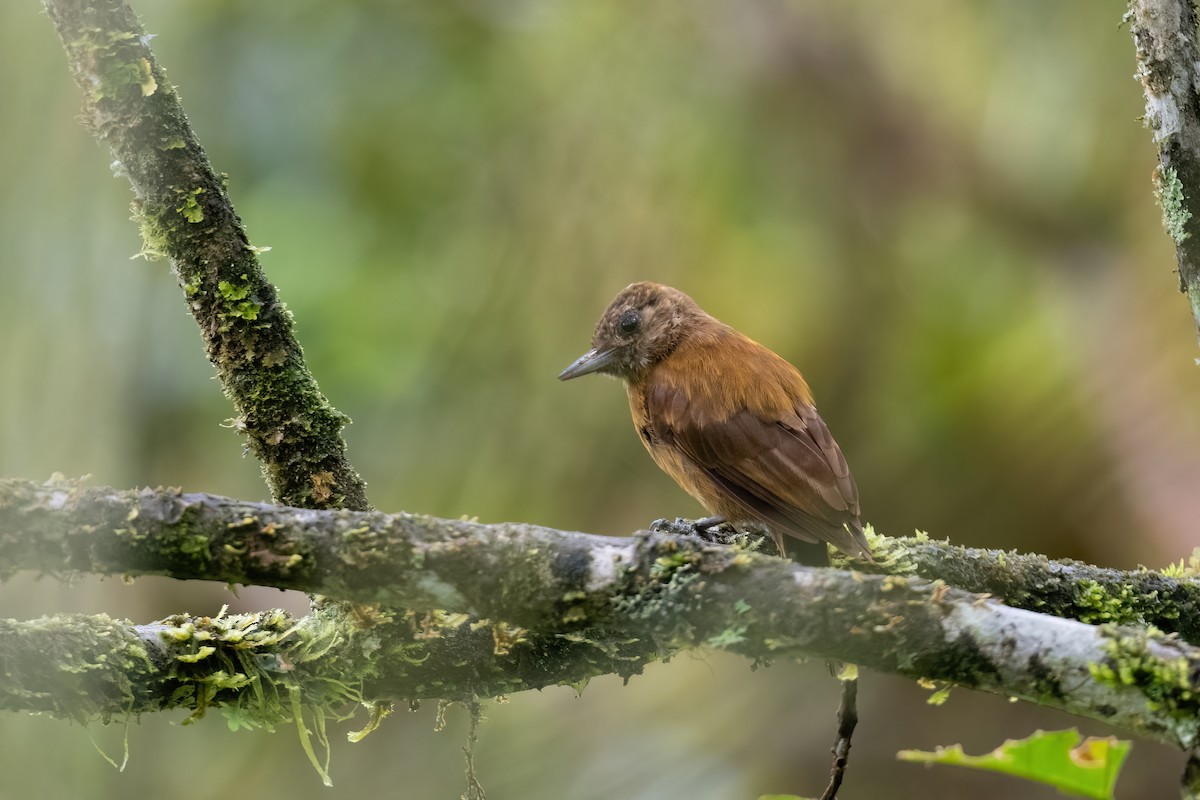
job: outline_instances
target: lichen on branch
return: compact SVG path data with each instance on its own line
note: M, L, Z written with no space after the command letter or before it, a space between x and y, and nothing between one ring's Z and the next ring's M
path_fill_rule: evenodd
M105 574L149 574L295 589L350 601L479 612L531 627L562 626L594 618L608 603L611 588L623 581L630 568L669 569L673 555L649 565L651 539L644 534L622 539L559 531L521 523L487 524L417 515L333 510L312 511L168 489L119 490L64 480L41 482L5 478L0 485L0 576L19 569L43 572L67 570ZM872 535L876 565L840 560L836 563L859 570L937 580L966 591L994 596L1008 605L1088 623L1154 627L1200 645L1200 578L1187 566L1167 571L1106 569L1070 560L1055 561L1040 555L958 547L920 537L900 539ZM746 549L744 538L729 548L708 551L746 562L772 561Z
M1159 163L1153 174L1155 193L1163 213L1164 226L1175 246L1181 291L1188 296L1193 315L1200 330L1200 142L1200 49L1197 42L1197 16L1192 0L1132 0L1128 16L1136 54L1136 74L1142 84L1145 98L1144 123L1151 129L1158 148Z
M1008 605L1096 624L1115 623L1121 625L1153 627L1167 633L1175 633L1193 645L1200 645L1200 563L1194 554L1190 564L1160 571L1150 569L1122 570L1099 567L1069 559L1055 560L1039 554L962 547L920 536L899 538L877 537L872 539L877 565L855 565L861 570L893 574L909 574L947 583L967 591L990 594L1003 600Z
M106 143L134 191L133 209L142 229L144 256L168 256L204 339L207 354L236 410L235 425L260 461L275 500L295 506L368 508L363 483L346 459L341 431L348 419L329 404L305 366L302 350L293 333L292 316L263 272L226 191L225 180L214 172L186 117L177 94L148 46L149 37L129 6L120 0L43 0L66 51L70 68L85 97L85 122L97 138Z
M115 570L266 584L318 592L361 603L352 614L326 606L298 623L295 633L327 630L315 674L361 677L364 699L378 701L406 698L464 699L556 684L577 685L601 673L636 674L647 664L696 646L726 650L760 663L786 658L840 659L884 671L993 692L1100 719L1136 733L1189 747L1197 743L1200 649L1147 627L1097 626L1006 606L994 598L914 576L899 550L880 549L881 560L905 574L873 575L841 570L808 568L755 552L751 540L724 546L687 535L652 533L616 539L517 524L489 525L408 515L291 509L169 490L118 491L63 482L4 481L0 483L0 563L34 569ZM193 650L184 654L228 671L226 660L206 661L214 653ZM0 636L0 661L9 644Z

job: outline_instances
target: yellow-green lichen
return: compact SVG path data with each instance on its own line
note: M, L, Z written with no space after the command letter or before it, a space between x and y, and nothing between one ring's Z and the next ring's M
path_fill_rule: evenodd
M132 220L138 224L143 246L139 252L130 257L131 260L141 258L150 261L156 261L167 257L169 248L167 236L158 219L152 215L145 213L141 202L135 201L131 204Z
M1181 558L1178 564L1172 563L1160 571L1164 577L1182 579L1196 578L1200 577L1200 547L1196 547L1186 562Z
M144 642L131 630L128 623L101 615L56 615L30 620L0 620L0 632L9 642L3 661L4 683L0 695L6 708L35 710L83 723L98 721L106 723L122 717L114 708L134 709L138 701L136 687L151 679L155 669ZM40 642L36 648L23 645L30 642Z
M99 28L93 28L85 31L86 39L75 44L90 54L95 62L94 81L88 89L89 98L94 102L124 97L127 89L137 86L142 97L149 97L157 91L158 85L152 73L152 67L148 59L140 55L141 46L136 34L128 31L106 31Z
M876 532L870 523L863 526L863 532L876 563L882 570L892 574L912 574L917 572L918 567L909 554L907 549L914 540L894 538ZM836 550L831 550L831 564L840 567L849 567L860 562L855 558ZM928 540L928 535L917 530L915 541L921 543Z
M182 193L181 205L175 208L175 212L183 216L186 221L194 224L204 221L204 212L197 200L198 196L205 192L204 187L197 187L189 191Z
M1167 655L1168 636L1153 627L1133 632L1108 624L1100 629L1105 638L1103 646L1106 658L1103 662L1089 665L1090 673L1095 680L1108 686L1136 688L1146 699L1146 706L1150 711L1164 712L1178 721L1191 723L1193 739L1196 735L1195 721L1200 713L1200 702L1191 679L1197 667L1182 655ZM1162 652L1155 652L1155 644L1164 646Z
M251 297L252 287L249 283L247 274L243 274L239 277L245 283L237 284L224 280L218 282L218 292L224 303L224 308L222 315L226 317L235 317L250 321L257 319L263 305Z
M1142 625L1145 621L1142 610L1147 603L1153 605L1157 598L1157 593L1153 592L1141 595L1129 584L1123 584L1115 592L1093 580L1083 579L1076 584L1073 600L1078 620L1089 624L1114 623L1124 625Z
M231 730L263 728L272 732L277 726L296 724L302 747L324 781L328 783L328 743L324 727L327 717L342 718L346 708L362 702L361 676L343 672L348 662L324 658L336 644L345 641L346 633L335 620L313 615L298 622L282 611L228 615L223 608L215 617L171 617L159 622L158 637L174 655L166 677L177 684L169 702L192 710L185 724L202 719L209 708L218 707ZM326 758L319 762L312 744L313 737L326 751ZM320 661L319 678L309 674L304 665Z
M668 539L658 543L658 554L653 562L646 578L636 578L623 594L611 601L615 612L630 620L653 620L658 627L657 640L669 649L687 646L694 641L694 632L686 614L688 610L695 608L694 586L703 580L700 570L703 557L701 552L687 548L681 548L676 541ZM727 646L734 643L730 640L738 634L730 630L728 637L717 634L714 646Z
M732 646L746 641L746 633L748 629L748 625L738 625L736 626L731 626L712 636L706 640L706 644L710 647L717 649L726 649Z
M589 618L589 593L582 590L572 590L563 593L559 604L564 607L560 615L560 620L563 624L570 625L585 623Z
M525 628L500 622L492 625L492 632L494 644L493 653L497 657L508 655L514 646L526 642L529 631Z
M1190 235L1185 229L1192 216L1186 205L1183 186L1174 167L1164 167L1160 165L1154 172L1155 194L1163 213L1163 226L1177 246L1183 243Z

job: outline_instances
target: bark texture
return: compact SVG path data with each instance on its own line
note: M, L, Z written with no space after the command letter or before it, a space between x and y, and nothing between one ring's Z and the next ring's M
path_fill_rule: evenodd
M96 660L88 620L16 623L11 637L0 636L0 662L22 665L22 652L87 653L84 663L136 663L128 644L135 637L151 644L143 682L123 693L91 691L124 702L238 704L265 679L250 673L213 695L181 695L177 681L181 662L196 681L210 687L244 666L311 664L313 686L354 686L355 695L371 701L489 696L555 684L579 685L595 675L615 672L626 677L683 649L704 646L738 653L758 663L799 657L843 660L884 671L1012 696L1102 720L1132 732L1189 748L1197 744L1200 649L1149 627L1096 626L1006 606L994 598L915 577L808 568L746 549L663 532L613 539L517 524L495 526L414 516L282 508L167 490L132 492L10 481L0 484L0 545L9 564L25 560L72 569L119 569L298 588L362 603L348 616L341 607L324 607L299 621L272 612L240 618L234 630L194 638L195 631L227 627L229 618L174 618L157 626L107 625L115 657ZM10 705L49 694L12 683ZM309 701L320 699L299 670L293 677ZM43 678L33 666L7 669L10 674ZM80 662L72 655L61 672L78 675ZM255 641L244 630L271 632Z
M292 316L266 277L227 194L224 177L216 174L193 132L174 89L148 46L149 37L129 6L120 0L43 0L66 51L68 63L85 99L83 118L94 135L109 146L120 171L129 179L135 194L133 209L142 229L144 256L169 258L225 392L236 407L235 425L263 466L263 472L275 500L292 506L368 508L364 484L347 460L340 430L349 420L329 404L305 366L302 349L293 334Z
M1152 130L1159 149L1159 164L1154 173L1155 191L1163 211L1165 228L1175 244L1181 291L1187 295L1193 315L1200 331L1200 90L1200 50L1197 46L1197 17L1192 0L1133 0L1130 5L1131 30L1136 50L1136 74L1142 84L1146 101L1144 121Z

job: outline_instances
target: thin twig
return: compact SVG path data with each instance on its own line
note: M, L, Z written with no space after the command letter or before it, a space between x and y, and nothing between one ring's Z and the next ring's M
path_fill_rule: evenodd
M834 757L831 770L830 781L820 800L835 800L843 780L851 746L851 739L858 721L856 702L858 680L856 676L841 681L841 698L837 715L838 722L837 739L831 751Z
M486 794L477 776L475 764L475 751L478 741L478 729L483 718L481 702L476 698L464 703L470 715L467 742L463 749L465 758L467 787L465 793L461 796L461 800L486 800Z
M1200 800L1200 751L1193 750L1188 753L1188 758L1181 779L1181 795L1184 800Z

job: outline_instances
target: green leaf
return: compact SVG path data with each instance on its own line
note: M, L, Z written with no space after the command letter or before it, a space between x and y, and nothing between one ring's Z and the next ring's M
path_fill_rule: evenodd
M1007 741L991 753L981 756L967 756L960 745L938 748L933 752L907 750L897 753L898 759L929 764L947 764L1003 773L1050 785L1062 792L1099 800L1111 800L1120 769L1132 743L1112 737L1088 737L1080 742L1081 736L1075 728L1053 732L1037 731L1027 739Z

